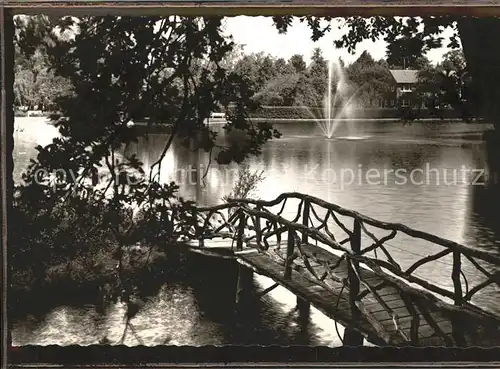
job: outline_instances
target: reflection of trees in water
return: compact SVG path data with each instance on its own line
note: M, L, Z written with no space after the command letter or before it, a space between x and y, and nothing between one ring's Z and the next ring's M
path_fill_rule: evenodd
M288 311L284 311L285 306L267 296L254 300L248 308L248 309L237 316L237 320L234 326L230 327L234 333L230 340L236 344L254 344L271 345L275 344L286 345L316 345L320 344L318 339L315 334L317 328L312 325L310 320L304 321L299 317L298 312L294 310Z
M476 184L472 186L472 199L470 215L470 221L473 225L467 228L474 234L468 236L480 247L487 248L489 251L500 252L500 181L500 141L491 140L487 138L487 142L485 146L486 156L486 161L483 157L481 162L476 164L478 168L485 168L487 175Z
M52 287L48 287L41 291L33 291L20 297L15 300L15 307L12 318L16 321L24 321L30 324L38 325L43 323L45 319L49 314L60 306L66 306L67 308L86 309L88 313L97 319L107 313L107 309L103 309L100 305L101 299L97 285L91 283L87 286L71 287L72 293L55 293L63 289L67 292L68 287L56 285ZM138 272L131 277L133 283L138 286L142 297L155 296L166 282L170 282L179 284L184 283L183 276L187 274L186 267L183 262L184 256L178 253L169 253L167 260L157 263L153 263L145 270ZM50 296L50 299L45 297Z
M286 311L283 305L268 296L253 298L236 313L235 299L237 274L237 263L234 261L210 259L208 264L204 256L193 258L191 270L197 272L191 279L193 293L198 305L200 317L219 324L223 332L225 343L230 344L291 345L289 344L315 345L319 344L315 334L315 330L309 321L304 322L296 310ZM250 294L257 293L257 288L254 283Z
M500 183L494 178L500 178L500 148L488 143L481 153L474 152L474 164L477 169L486 169L487 176L480 180L476 185L472 185L470 203L470 207L467 220L469 224L465 227L466 233L464 236L466 243L474 247L478 247L490 252L500 254ZM500 294L500 290L497 285L493 284L480 291L473 297L473 302L485 309L497 314L499 313L498 302ZM474 275L477 279L474 284L485 280L486 276L473 267L469 265L469 269L474 272ZM480 263L484 269L491 273L500 270L500 266L495 266L489 263ZM487 158L485 159L484 151L486 151Z
M500 253L500 184L491 183L485 186L481 185L474 185L472 192L472 203L469 222L472 223L470 227L466 227L469 231L467 238L475 241L475 244L479 247L485 248L491 251Z

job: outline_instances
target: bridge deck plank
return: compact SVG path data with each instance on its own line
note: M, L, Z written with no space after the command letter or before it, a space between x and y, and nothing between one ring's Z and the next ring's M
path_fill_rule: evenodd
M257 272L274 280L314 306L321 311L344 326L350 326L359 331L370 341L376 343L381 342L374 328L365 317L354 319L349 299L349 291L339 283L327 277L323 282L328 285L328 289L318 284L313 274L308 271L302 259L298 256L294 261L294 270L290 279L286 280L284 276L284 269L286 249L282 244L262 252L238 254L237 258L253 267ZM453 328L451 318L437 307L428 301L420 302L416 306L415 301L410 301L417 313L419 318L418 333L419 342L410 345L429 346L444 346L446 342L425 319L420 309L425 308L427 313L447 337L453 341L451 333ZM408 299L403 299L399 290L393 286L384 286L377 290L382 301L398 316L398 326L407 338L411 337L412 315L407 306ZM366 310L375 318L390 336L389 344L395 345L407 344L403 336L397 332L392 316L372 294L368 293L361 301ZM321 247L304 243L301 247L302 253L315 257L309 261L317 275L322 275L325 271L324 263L335 264L339 261L340 257ZM483 347L495 345L493 337L486 335L480 338L474 322L466 326L464 333L466 340ZM382 279L367 269L360 269L361 279L372 288L381 283ZM347 278L347 264L344 259L332 272L339 278ZM361 284L361 291L366 288Z
M256 269L258 273L268 277L274 280L298 296L307 301L328 316L334 319L344 326L355 324L357 328L365 334L373 336L372 339L377 339L369 322L365 319L358 320L354 323L351 309L346 291L340 292L340 287L335 295L315 284L297 273L292 273L292 277L286 281L284 278L284 270L283 266L264 254L261 253L257 254L244 254L238 255L238 259L242 260Z

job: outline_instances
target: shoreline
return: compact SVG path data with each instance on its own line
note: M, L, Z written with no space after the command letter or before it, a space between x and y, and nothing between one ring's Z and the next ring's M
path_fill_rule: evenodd
M414 123L425 122L435 122L439 123L458 122L463 122L462 118L450 118L442 120L438 118L425 118L417 119L410 121L406 121L401 118L342 118L340 119L335 119L335 121L340 122L352 122L350 121L359 122L369 121L392 122L399 122L403 123L408 122ZM310 123L319 122L324 122L328 120L326 119L296 118L253 118L249 118L250 121L262 122L264 121L289 123L300 122ZM208 125L222 125L227 123L227 121L216 121L212 122L209 122ZM484 123L480 121L476 121L469 124L473 124Z
M96 305L102 303L104 296L100 290L107 285L111 286L116 282L115 269L116 261L112 255L113 250L109 249L97 256L88 256L99 269L98 271L90 269L82 264L77 258L69 259L59 263L49 266L41 279L32 276L32 270L24 270L14 273L10 292L17 304L18 311L21 315L27 312L35 301L39 301L44 295L53 295L56 291L65 293L59 302L64 304L70 301L76 302L81 299L85 300L90 298ZM123 273L130 277L140 277L163 263L168 262L167 250L154 246L149 246L137 254L133 254L129 249L125 249L123 260Z
M434 118L423 118L411 120L406 120L402 118L340 118L333 121L340 122L391 122L407 123L411 124L415 123L428 122L444 123L461 122L466 123L460 118L448 118L444 119ZM307 123L319 123L329 121L326 119L300 118L276 118L250 117L249 120L255 122L295 123L300 122ZM157 129L168 129L172 127L172 125L168 123L153 123L150 127ZM46 123L52 125L48 116L27 117L25 116L15 116L15 119L41 119L48 120ZM227 124L227 120L217 120L205 122L209 126L219 126ZM136 127L141 128L147 127L149 123L142 121L134 122ZM488 124L480 120L478 120L467 124Z
M328 121L328 119L320 119L298 118L291 119L283 118L250 118L250 120L261 121L287 121L292 122L296 121L313 122L321 122ZM396 121L405 122L405 120L401 118L340 118L338 119L334 119L334 121L384 121L391 122ZM411 122L428 121L444 122L455 121L460 121L463 119L457 118L452 118L440 120L439 118L422 118L420 119L416 119Z

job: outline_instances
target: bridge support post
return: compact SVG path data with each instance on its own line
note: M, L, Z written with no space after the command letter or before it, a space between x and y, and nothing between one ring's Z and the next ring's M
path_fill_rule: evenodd
M296 308L298 312L299 320L302 322L306 322L309 320L310 314L310 303L303 299L299 297L297 297L297 303Z
M286 253L285 268L284 275L284 279L290 279L292 274L292 269L293 257L295 245L295 239L294 241L295 234L293 230L289 228L288 232L287 249Z
M346 327L344 332L343 341L343 345L346 346L356 347L363 346L364 338L359 332L351 328L347 327Z
M237 237L236 243L236 247L237 251L242 251L243 249L243 241L246 222L246 216L243 210L239 208L239 212L238 219L239 219Z
M255 227L256 241L258 249L261 249L262 245L262 241L261 222L261 218L257 216L255 218ZM257 208L257 211L262 211L262 209L259 205Z
M348 279L349 297L353 322L360 321L361 313L356 305L356 303L360 290L360 281L358 277L359 269L358 262L348 257ZM344 333L343 344L346 346L362 346L364 339L360 332L355 330L350 327L346 327ZM359 254L361 250L361 224L359 219L355 217L350 243L354 255Z
M463 294L461 282L461 253L458 251L453 251L453 267L451 276L454 284L454 304L457 306L461 306L463 303ZM452 335L455 342L456 346L461 347L466 347L466 341L464 336L463 321L458 317L454 316L452 319Z
M238 274L236 288L236 294L235 301L237 310L241 310L248 303L252 296L253 278L253 270L239 263L238 264Z
M196 207L194 207L192 211L193 223L194 230L195 234L195 238L198 240L198 244L199 248L203 248L204 246L204 242L202 232L199 226L198 225L198 211Z
M304 205L302 219L303 220L302 224L306 227L310 226L309 225L310 201L304 200ZM303 244L307 244L308 242L308 236L307 232L304 232L302 235L302 242Z

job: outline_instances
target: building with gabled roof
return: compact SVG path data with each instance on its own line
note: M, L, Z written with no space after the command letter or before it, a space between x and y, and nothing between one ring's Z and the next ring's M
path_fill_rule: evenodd
M394 79L395 84L394 88L396 103L401 106L405 106L409 104L409 102L404 100L403 95L414 91L418 83L418 79L419 70L407 69L397 69L389 71Z
M390 72L397 84L414 84L418 83L418 76L419 70L416 70L404 69L402 70L390 70Z

